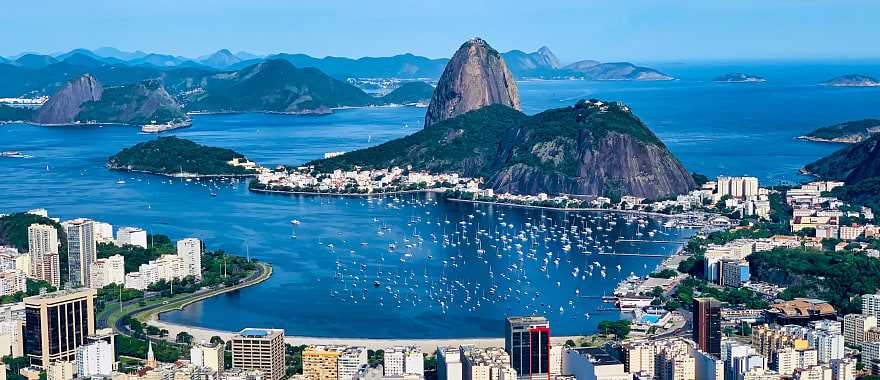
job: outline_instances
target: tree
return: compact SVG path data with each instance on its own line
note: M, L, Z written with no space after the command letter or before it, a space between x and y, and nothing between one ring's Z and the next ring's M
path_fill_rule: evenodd
M627 320L618 320L616 321L601 321L598 326L599 330L604 334L610 334L614 335L616 339L620 340L625 338L630 331L631 322Z
M193 336L188 333L184 331L181 331L181 332L177 334L175 341L178 343L191 344L193 339Z

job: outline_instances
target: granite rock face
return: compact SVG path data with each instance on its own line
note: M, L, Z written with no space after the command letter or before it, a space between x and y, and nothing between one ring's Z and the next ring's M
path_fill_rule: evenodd
M44 105L39 108L34 116L34 122L40 124L66 124L73 123L83 104L90 101L97 101L101 99L103 92L103 86L94 77L89 74L84 75L71 81L48 100Z
M436 87L425 117L425 127L429 127L433 124L491 104L501 104L519 110L521 106L517 88L514 78L500 54L481 38L474 38L463 44L448 63Z

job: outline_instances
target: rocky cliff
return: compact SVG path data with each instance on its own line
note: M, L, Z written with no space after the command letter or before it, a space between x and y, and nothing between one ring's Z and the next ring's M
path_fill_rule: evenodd
M103 93L103 86L93 76L86 74L71 81L63 88L55 94L42 106L35 113L33 121L39 124L67 124L75 121L76 115L80 113L82 105L87 102L100 100Z
M574 106L549 110L530 117L506 106L491 105L439 122L412 135L371 148L350 152L338 157L309 163L323 171L356 166L378 168L411 165L414 169L435 172L454 172L470 177L482 177L496 191L522 194L559 193L594 195L631 195L649 198L656 198L685 193L695 187L692 176L653 133L624 105L593 100L580 102Z
M185 118L185 114L179 104L167 92L158 80L148 80L136 84L112 87L106 89L100 99L83 103L80 113L76 115L76 120L83 122L136 124L162 123Z
M630 195L649 198L655 198L685 193L695 187L692 176L664 145L624 104L583 101L572 107L549 110L533 116L519 126L508 131L508 135L500 147L494 164L496 172L488 182L495 191L524 194L535 194L541 192L556 194L562 193L596 195Z
M519 110L521 106L517 88L514 78L500 54L481 38L474 38L463 44L448 63L436 87L425 117L425 128L436 123L491 104L500 104Z

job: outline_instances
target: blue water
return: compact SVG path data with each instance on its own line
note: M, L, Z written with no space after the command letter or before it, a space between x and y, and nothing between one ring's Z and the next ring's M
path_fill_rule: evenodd
M19 150L35 156L31 159L0 159L0 213L42 207L61 218L89 217L120 225L136 225L177 238L199 236L209 247L249 254L274 264L274 276L264 284L195 304L182 311L162 315L165 320L229 330L250 326L284 327L289 335L360 337L435 337L500 336L504 315L540 313L550 317L555 335L590 332L599 320L618 315L596 312L597 300L575 295L602 295L627 273L646 274L660 259L595 255L596 246L587 246L590 255L562 251L558 233L505 244L495 240L499 233L517 234L525 224L541 221L541 212L434 201L423 196L375 199L271 196L249 193L243 183L205 186L150 176L112 172L103 168L106 157L127 146L152 138L127 127L76 127L55 128L0 124L0 150ZM793 138L823 125L879 115L880 90L826 88L813 85L836 75L854 72L876 75L878 65L854 64L767 64L739 67L704 64L660 67L684 80L668 82L522 82L519 86L524 109L529 114L592 97L626 102L691 170L709 175L756 175L764 182L798 181L797 169L841 146L798 141ZM373 145L418 131L425 109L415 108L348 109L323 118L256 114L196 116L193 127L173 133L201 143L233 149L264 165L301 163L331 151L349 150ZM594 213L585 221L573 214L545 213L545 223L590 225L599 239L623 252L670 253L675 247L667 244L614 245L616 238L635 236L635 227L619 219L612 229L599 231L596 226L612 227ZM708 79L731 70L763 75L771 81L760 84L713 84ZM455 247L442 245L442 235L467 238ZM594 260L607 269L604 279L595 263L591 276L585 275ZM658 235L654 239L677 239L678 230ZM295 217L303 222L294 232L289 221ZM522 263L514 243L523 245ZM477 255L477 237L486 253ZM395 252L388 252L389 241L397 244ZM481 228L494 236L475 235ZM647 228L661 229L654 220ZM470 223L463 232L458 222ZM575 266L580 270L578 278L572 276ZM537 241L534 255L528 250ZM544 257L550 260L542 272Z

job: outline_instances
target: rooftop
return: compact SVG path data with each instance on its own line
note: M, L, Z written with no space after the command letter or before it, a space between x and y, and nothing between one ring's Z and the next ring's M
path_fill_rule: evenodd
M283 330L275 329L248 328L245 328L238 333L238 335L246 337L256 337L261 338L269 336L274 334L279 333L283 334Z
M579 354L586 357L589 361L595 365L613 365L622 364L621 362L612 356L606 351L603 349L595 347L581 347L579 348L571 348L571 350L575 351Z

